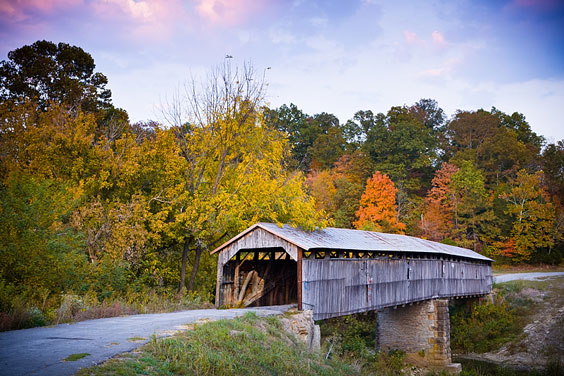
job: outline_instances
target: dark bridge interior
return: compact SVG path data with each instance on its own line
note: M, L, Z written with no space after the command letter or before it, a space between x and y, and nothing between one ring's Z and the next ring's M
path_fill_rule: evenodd
M239 306L265 306L298 303L297 270L297 262L291 259L289 255L281 248L265 248L263 249L241 250L226 263L223 269L223 305L232 307Z

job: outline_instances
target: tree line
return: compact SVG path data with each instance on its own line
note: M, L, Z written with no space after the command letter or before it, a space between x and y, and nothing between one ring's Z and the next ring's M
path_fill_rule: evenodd
M9 312L17 298L40 307L59 304L62 293L93 294L101 301L148 286L182 296L186 289L209 297L215 291L216 263L209 251L256 221L287 223L309 230L329 226L403 233L470 248L507 263L534 262L561 263L563 252L564 143L548 144L531 130L522 113L506 114L498 110L458 111L450 120L436 102L425 98L412 105L393 107L385 113L360 111L343 124L331 113L308 115L292 104L270 109L265 104L265 78L250 66L234 67L229 61L212 70L204 80L188 82L163 108L164 125L153 121L130 123L126 110L113 106L107 78L95 70L94 58L79 47L40 41L11 51L0 67L0 312Z
M435 100L423 99L412 105L394 106L385 113L375 114L371 111L358 111L352 119L343 124L332 114L307 115L293 104L266 110L267 123L288 135L292 147L289 167L306 173L309 192L315 199L317 208L325 211L336 227L403 233L472 249L504 263L561 263L564 252L564 213L562 203L564 196L564 141L550 144L533 131L523 115L519 113L507 114L497 109L469 111L460 109L449 119Z

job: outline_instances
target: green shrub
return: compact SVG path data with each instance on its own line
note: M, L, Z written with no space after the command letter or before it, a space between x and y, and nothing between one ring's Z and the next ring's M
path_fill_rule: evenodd
M498 348L502 344L509 341L514 338L519 334L520 328L518 319L514 310L507 305L500 297L496 297L494 303L476 301L470 304L463 304L455 306L451 309L451 346L454 351L465 352L476 352L481 353L491 351Z

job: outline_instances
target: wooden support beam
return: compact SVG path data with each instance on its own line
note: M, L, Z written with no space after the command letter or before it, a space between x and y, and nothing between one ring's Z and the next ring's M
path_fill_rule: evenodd
M302 297L302 262L303 250L299 248L298 247L297 254L297 284L298 306L298 310L303 310Z

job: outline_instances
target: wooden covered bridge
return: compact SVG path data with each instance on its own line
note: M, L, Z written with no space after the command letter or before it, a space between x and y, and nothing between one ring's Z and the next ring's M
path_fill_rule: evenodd
M281 227L270 223L257 223L233 238L212 252L219 252L216 297L216 306L253 305L271 305L297 303L299 309L312 309L316 320L375 310L437 298L467 297L490 294L492 284L491 259L470 250L403 235L334 228L308 232L285 225Z
M405 348L409 352L426 342L447 342L446 351L450 362L448 303L448 298L476 297L489 294L492 286L492 260L470 250L403 235L334 228L308 232L285 225L281 227L270 223L257 223L211 252L218 253L216 306L255 306L297 303L299 310L313 310L314 319L318 320L374 310L379 311L380 344ZM398 344L405 329L406 313L416 324L403 343ZM388 314L386 308L408 306L415 304L419 307L399 310L401 314ZM418 323L432 318L425 326Z

